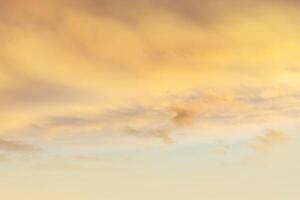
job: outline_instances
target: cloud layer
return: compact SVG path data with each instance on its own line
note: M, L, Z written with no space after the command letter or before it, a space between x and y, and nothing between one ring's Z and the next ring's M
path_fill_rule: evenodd
M151 0L78 1L51 1L14 0L0 2L0 39L2 43L0 50L0 131L0 135L10 135L42 137L62 137L72 135L110 135L119 134L123 137L137 136L146 140L159 139L166 143L174 143L177 135L196 136L208 135L217 141L227 135L237 139L244 134L241 127L248 126L264 129L274 125L296 120L299 115L298 103L299 92L299 40L298 5L297 1L235 1L227 0L210 2L189 0L185 1ZM223 129L226 133L218 134Z

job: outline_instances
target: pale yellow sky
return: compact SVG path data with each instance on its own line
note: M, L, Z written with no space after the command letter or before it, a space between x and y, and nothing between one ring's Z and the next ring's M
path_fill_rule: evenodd
M190 194L192 199L247 199L296 200L299 194L295 189L300 184L296 183L298 163L292 159L297 154L300 108L300 43L299 2L292 0L243 0L239 1L227 0L206 1L202 0L52 0L0 0L0 161L3 165L0 170L4 180L0 185L6 199L76 199L83 200L106 199L182 199ZM57 178L62 175L64 182L57 185ZM139 166L132 168L130 160ZM97 189L102 185L107 185L102 191ZM126 182L134 182L123 188ZM276 165L274 169L264 168ZM266 161L257 160L262 156ZM262 185L266 185L266 190L262 190ZM288 162L292 166L283 166ZM142 151L138 156L135 151ZM249 176L249 183L244 183Z

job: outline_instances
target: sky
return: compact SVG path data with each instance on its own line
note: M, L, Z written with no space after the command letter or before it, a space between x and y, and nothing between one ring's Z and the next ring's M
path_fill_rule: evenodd
M299 199L300 149L300 41L300 3L295 0L216 0L210 1L196 0L0 0L0 194L4 199L21 200L57 199L62 200L141 200L163 200L167 199L210 200L295 200Z

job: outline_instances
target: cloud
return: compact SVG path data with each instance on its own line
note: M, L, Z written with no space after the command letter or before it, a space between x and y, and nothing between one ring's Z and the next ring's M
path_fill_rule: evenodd
M199 92L198 96L194 97L193 96L188 98L182 99L170 106L169 110L175 114L172 119L175 124L180 125L190 125L198 118L206 114L211 113L217 112L227 106L229 112L230 107L236 107L240 106L241 102L236 101L233 96L226 94L219 93L214 91L209 91L207 92Z
M270 123L283 123L290 120L295 121L299 115L299 74L294 66L299 65L299 39L297 2L291 1L237 1L227 0L214 2L189 0L185 1L157 0L130 0L125 2L120 0L55 1L43 0L38 2L14 0L1 2L0 15L0 39L2 43L0 50L0 117L0 135L14 134L53 137L62 137L68 135L79 135L83 137L87 135L108 135L121 134L123 138L131 135L125 130L129 127L141 138L160 139L167 143L171 143L171 137L175 142L178 134L203 136L208 135L219 141L225 134L215 134L215 132L225 132L230 125L238 129L244 126L269 127ZM243 131L239 134L225 133L234 138L239 138Z
M8 105L12 104L20 106L27 106L31 104L38 105L45 103L59 103L68 101L72 101L75 97L81 93L78 90L77 93L70 88L66 87L66 86L55 83L48 82L43 80L35 80L25 81L19 80L19 84L10 88L6 88L0 91L4 98L2 98L0 103Z
M171 137L170 130L162 128L156 128L148 130L137 130L129 127L125 129L125 133L127 133L131 135L133 135L137 137L152 137L162 139L162 141L166 144L171 144L173 143L173 139Z
M177 124L182 125L187 124L191 124L193 121L195 117L195 113L193 111L189 111L185 109L176 107L169 109L175 113L175 115L172 120Z
M239 105L233 98L223 94L217 94L212 92L204 93L200 93L195 96L179 97L174 98L172 95L163 100L166 103L153 102L143 105L136 104L113 108L92 113L70 113L66 115L53 115L37 121L31 126L32 130L30 131L36 131L47 134L50 133L61 135L88 134L97 134L102 135L108 132L112 134L121 133L144 137L149 137L160 138L166 143L171 143L171 136L176 129L192 127L193 123L197 124L203 118L212 118L208 115L218 115L214 118L218 118L220 112L225 109L229 111ZM221 116L222 118L226 118L228 116Z
M290 137L286 134L277 130L269 129L264 135L260 136L253 140L249 142L250 147L259 152L265 152L277 145L284 144L288 143L290 141Z
M0 139L0 150L10 152L24 153L28 153L36 151L38 149L35 146L18 141L8 140Z
M96 156L89 156L85 155L81 155L79 156L75 156L75 159L86 161L101 161L101 159L100 159Z
M239 90L234 93L230 94L222 92L212 91L205 92L197 91L192 92L187 95L179 96L171 95L147 104L130 104L120 107L115 107L107 109L96 109L92 111L78 112L70 112L41 117L36 120L31 121L31 123L25 130L28 134L41 137L64 138L96 136L100 137L127 137L131 135L142 140L141 142L146 140L153 141L160 139L165 143L169 144L184 141L181 135L183 135L187 138L205 138L208 136L216 141L224 139L225 134L231 139L243 137L243 132L242 127L251 128L257 127L271 126L291 121L291 117L300 115L297 109L299 101L297 93L293 93L270 88L260 88L245 89L243 93Z

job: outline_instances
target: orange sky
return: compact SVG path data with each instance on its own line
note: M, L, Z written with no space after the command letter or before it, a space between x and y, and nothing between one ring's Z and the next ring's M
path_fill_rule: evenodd
M278 146L293 150L299 129L300 65L300 31L299 14L300 4L293 0L243 0L239 1L227 0L204 1L200 0L84 0L0 0L0 160L13 168L9 172L14 173L16 162L21 160L28 161L32 167L28 167L27 171L38 179L32 182L34 187L41 177L31 171L46 163L54 163L62 168L76 168L68 160L65 164L62 160L77 157L82 164L87 160L94 160L99 153L120 151L124 153L144 149L179 148L183 145L217 146L216 151L223 154L231 149L231 145L243 146L256 154L263 154ZM63 188L59 199L75 199ZM16 192L26 190L19 185L14 189L7 189ZM104 169L101 173L117 171L121 169ZM214 157L207 152L204 157L214 161ZM286 156L279 157L277 161L270 159L270 163L277 163ZM253 173L259 175L261 168L256 168ZM82 199L93 200L95 196L90 196ZM148 167L142 165L138 167L147 171ZM39 199L40 195L33 196L30 200ZM289 197L282 199L293 200L298 198ZM295 154L294 150L283 155ZM125 161L119 164L129 167ZM70 175L71 179L82 175ZM244 151L238 148L234 153ZM7 199L20 199L16 196ZM241 171L242 167L233 166ZM109 185L114 188L114 181ZM182 155L176 151L174 155ZM17 177L12 183L18 182ZM97 184L97 179L91 185ZM145 176L144 181L150 177Z

